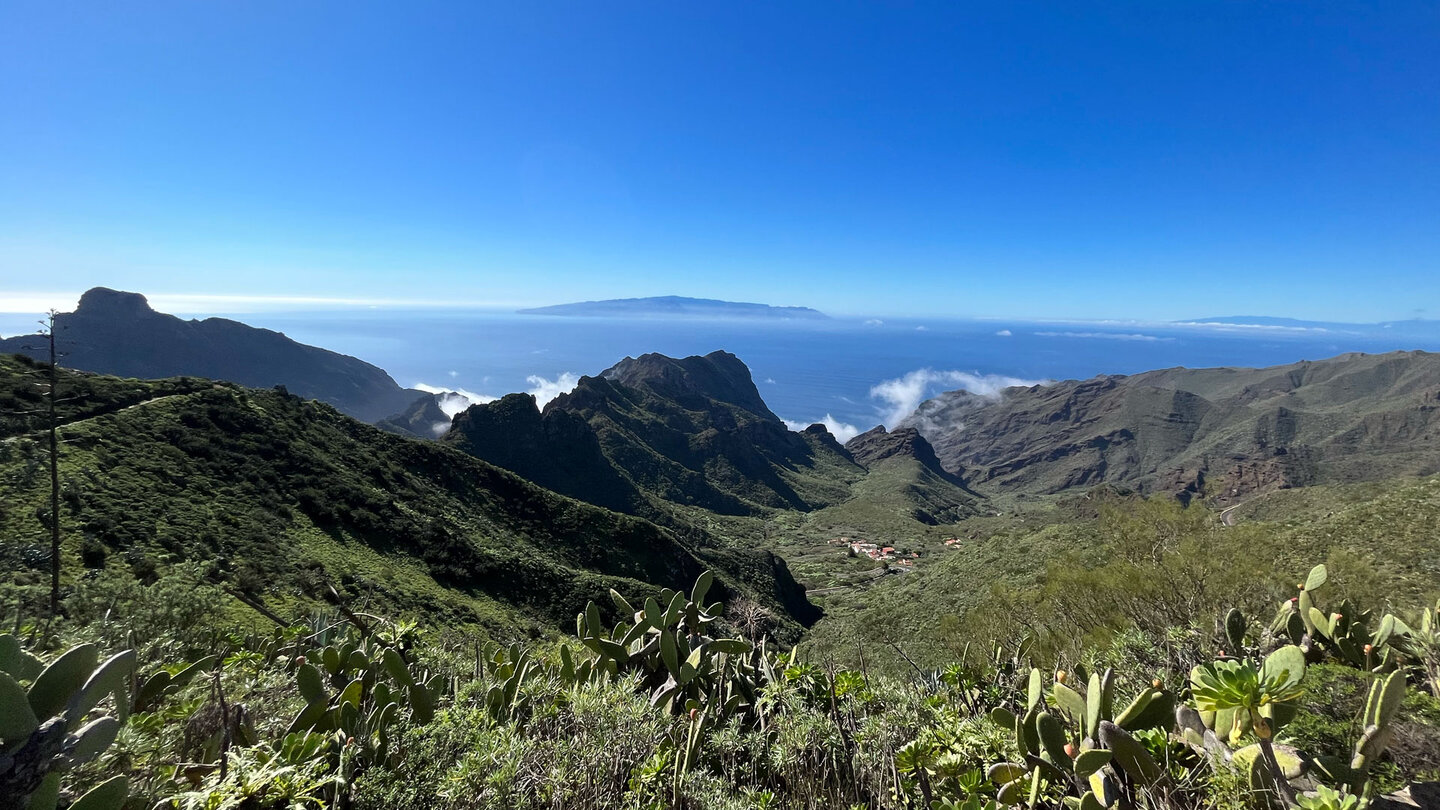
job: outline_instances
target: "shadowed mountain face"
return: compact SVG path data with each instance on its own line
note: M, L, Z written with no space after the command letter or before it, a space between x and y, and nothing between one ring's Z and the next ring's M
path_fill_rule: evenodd
M744 364L727 352L677 359L652 354L626 359L597 377L583 377L574 390L551 401L541 414L530 397L514 394L497 402L474 406L458 417L443 441L572 497L633 513L643 511L647 498L700 507L724 514L750 514L766 508L812 509L845 498L845 486L835 476L861 472L832 438L791 432L764 404Z
M631 481L608 461L601 449L595 433L581 416L561 410L547 411L543 416L531 394L515 393L493 402L473 406L457 416L442 441L470 455L485 460L549 489L594 504L622 512L638 512L644 500Z
M185 320L152 310L143 295L95 287L83 295L75 312L56 315L57 348L63 353L62 366L123 377L151 379L179 376L207 377L253 387L283 386L303 398L320 400L362 421L374 422L403 410L423 394L400 387L385 371L355 358L295 342L279 333L220 318ZM0 353L18 353L45 360L44 337L33 335L0 340Z
M1267 368L1170 369L1007 390L997 397L982 397L962 391L948 392L926 402L902 424L923 432L948 470L964 469L972 484L1005 490L1049 493L1103 483L1125 484L1149 491L1195 493L1209 482L1218 495L1233 497L1281 487L1374 479L1403 474L1426 474L1440 469L1440 355L1416 351L1377 355L1353 355Z
M377 427L396 434L429 439L437 438L445 433L451 425L451 417L445 413L441 406L442 394L426 394L419 397L403 411L388 417L375 423Z

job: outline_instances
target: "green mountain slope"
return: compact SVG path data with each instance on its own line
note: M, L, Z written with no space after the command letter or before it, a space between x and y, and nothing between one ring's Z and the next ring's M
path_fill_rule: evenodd
M981 498L966 487L962 478L943 468L927 440L911 427L888 431L882 426L852 438L845 446L846 451L867 470L865 476L855 482L846 500L814 513L811 523L838 527L862 527L871 532L881 532L893 537L910 529L912 522L929 526L958 523L978 513Z
M686 585L708 566L720 571L721 595L747 593L781 613L809 620L810 608L780 561L765 551L725 548L700 529L688 530L684 541L672 530L566 498L443 445L394 436L346 417L328 406L274 390L255 390L195 379L146 382L64 372L61 387L63 526L68 539L67 580L83 576L83 565L128 568L143 577L153 568L181 559L212 561L226 583L294 619L331 583L348 597L392 614L423 614L428 623L486 623L497 633L514 634L513 616L546 625L567 624L588 599L601 599L611 586L633 594ZM8 418L0 442L0 527L15 582L34 580L44 566L48 488L39 414ZM0 357L0 394L19 411L35 411L40 368L21 357Z

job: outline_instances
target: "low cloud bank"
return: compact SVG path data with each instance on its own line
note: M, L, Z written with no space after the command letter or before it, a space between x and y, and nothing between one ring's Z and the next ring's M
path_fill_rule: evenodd
M816 423L822 424L843 445L862 431L856 426L836 420L831 414L827 413L823 418L812 422L793 420L783 420L791 430L799 432Z
M962 389L983 397L998 397L1004 389L1016 386L1031 386L1045 382L1041 380L1029 380L1003 375L979 374L954 370L937 370L922 368L910 372L902 377L883 381L870 389L870 396L884 403L882 422L887 428L892 428L916 410L921 402L945 390Z
M438 396L437 404L446 415L452 418L472 405L495 401L498 397L490 396L463 389L445 388L421 383L417 383L411 387Z
M1033 333L1042 337L1056 337L1094 339L1106 339L1128 341L1141 341L1154 342L1175 340L1170 337L1161 337L1137 333L1133 334L1100 332L1064 332L1045 331Z
M538 375L530 375L526 379L533 387L527 392L535 396L538 406L542 408L552 400L562 394L570 392L579 382L579 376L570 372L562 372L552 381Z
M437 386L424 383L415 383L412 388L439 396L437 404L446 415L452 418L473 405L496 401L499 397L450 386ZM552 380L539 375L530 375L525 379L532 387L525 392L535 397L538 407L543 407L558 396L572 390L579 383L579 376L570 372L562 372Z

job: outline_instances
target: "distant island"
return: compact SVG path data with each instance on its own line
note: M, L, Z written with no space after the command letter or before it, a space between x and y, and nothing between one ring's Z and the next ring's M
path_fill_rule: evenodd
M607 317L620 316L654 318L738 318L823 320L830 318L823 313L807 307L779 307L761 304L672 296L651 297L581 302L517 310L521 314L579 317Z
M1178 326L1232 327L1238 329L1265 329L1279 331L1315 331L1348 334L1383 334L1392 337L1398 335L1428 338L1440 333L1440 321L1420 318L1385 321L1373 323L1317 321L1271 316L1241 315L1198 318L1174 322Z

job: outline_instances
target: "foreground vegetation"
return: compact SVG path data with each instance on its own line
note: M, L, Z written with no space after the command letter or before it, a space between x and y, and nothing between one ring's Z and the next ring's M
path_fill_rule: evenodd
M1412 616L1379 615L1330 598L1327 568L1318 565L1271 619L1238 612L1158 634L1134 626L1068 669L1045 676L1021 638L972 662L897 678L827 664L772 645L750 615L725 618L722 604L707 602L713 577L705 573L687 593L665 591L633 604L619 593L577 615L575 636L552 643L497 645L425 633L415 625L347 611L300 626L247 632L224 621L225 596L194 566L181 566L147 587L98 580L70 593L64 622L6 616L18 633L0 637L1 783L12 807L47 808L84 793L72 808L130 808L959 807L1262 807L1352 810L1412 780L1440 778L1440 606Z

